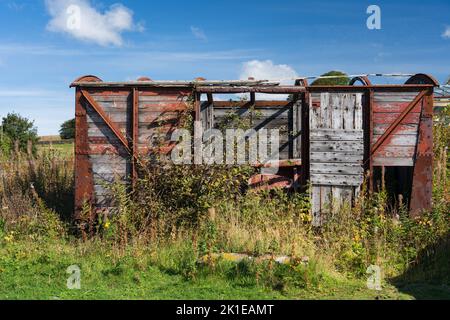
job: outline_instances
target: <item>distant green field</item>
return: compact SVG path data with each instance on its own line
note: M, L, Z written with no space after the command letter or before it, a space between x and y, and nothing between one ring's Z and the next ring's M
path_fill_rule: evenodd
M71 143L55 144L39 144L38 147L38 151L41 152L55 152L63 156L72 156L74 153L74 143L70 142Z

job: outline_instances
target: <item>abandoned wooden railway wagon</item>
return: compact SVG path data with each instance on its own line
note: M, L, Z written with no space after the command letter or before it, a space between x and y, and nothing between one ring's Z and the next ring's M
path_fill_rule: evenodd
M248 126L257 132L264 129L279 129L279 157L276 164L279 169L277 174L262 174L250 179L249 184L284 187L302 191L310 184L314 225L320 225L327 213L345 203L351 204L365 181L371 190L383 183L396 201L399 194L409 206L412 216L431 207L433 140L432 136L433 90L439 84L431 76L419 74L412 77L404 85L372 85L367 77L355 77L347 86L309 86L306 80L299 79L290 87L267 81L153 81L147 78L129 82L105 82L94 76L81 77L70 85L76 89L76 172L75 211L79 213L85 203L89 203L99 211L109 211L113 207L108 189L105 185L119 178L132 187L138 175L137 160L141 157L150 156L156 152L168 154L176 144L171 138L172 133L181 126L180 119L188 110L205 131L227 123L224 119L231 117L248 119ZM239 101L224 101L223 96L245 94L250 98Z

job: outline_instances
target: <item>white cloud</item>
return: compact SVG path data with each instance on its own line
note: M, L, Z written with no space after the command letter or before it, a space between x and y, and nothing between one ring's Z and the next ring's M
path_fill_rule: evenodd
M259 61L261 60L253 60L244 63L240 75L240 80L246 80L251 77L257 80L270 80L279 81L283 85L293 84L296 81L292 80L298 77L297 72L293 68L288 65L284 64L275 65L271 60ZM257 99L285 100L287 99L288 95L277 95L257 94Z
M450 39L450 26L447 26L446 29L442 35L442 37L449 39Z
M208 40L206 35L203 30L197 27L193 26L190 27L192 33L197 39L201 40L206 41Z
M128 31L142 31L143 27L133 21L133 11L120 4L111 5L108 10L101 12L94 8L89 0L46 0L46 6L51 18L47 26L48 31L59 32L68 34L77 39L84 41L93 42L103 46L111 45L120 46L123 44L122 33Z
M258 80L272 80L289 79L298 77L297 72L293 68L288 65L282 64L276 65L270 60L263 61L257 60L253 60L244 63L240 75L240 79L244 80L252 77ZM294 82L292 80L287 80L282 82L286 84Z

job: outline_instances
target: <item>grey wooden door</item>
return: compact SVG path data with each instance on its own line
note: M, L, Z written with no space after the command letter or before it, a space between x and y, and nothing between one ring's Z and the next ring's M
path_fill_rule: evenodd
M362 103L363 93L327 92L329 93L312 93L310 100L310 176L312 188L312 204L313 222L314 226L320 226L328 216L345 205L351 206L353 200L358 194L363 181L364 172L363 167L364 149L362 121L363 117Z

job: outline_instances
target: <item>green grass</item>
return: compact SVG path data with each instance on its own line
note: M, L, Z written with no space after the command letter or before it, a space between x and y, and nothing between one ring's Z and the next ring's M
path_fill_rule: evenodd
M55 152L59 155L63 157L72 156L74 155L74 143L65 143L63 144L54 144L50 145L48 144L44 144L38 145L38 152L42 153L43 152L51 152L49 151Z
M368 290L364 280L350 279L340 276L327 277L315 288L291 288L287 290L277 290L261 285L250 284L225 277L221 274L207 274L199 273L194 279L187 279L181 275L167 270L151 260L151 252L135 252L131 250L121 256L117 256L99 243L81 244L64 243L60 241L39 243L27 241L26 242L3 243L0 248L0 299L139 299L239 299L393 299L415 299L414 290L404 293L392 285L385 283L382 292ZM66 281L69 276L66 272L67 267L75 264L81 268L81 290L67 290ZM437 286L432 286L422 283L420 285L421 298L449 298L448 292Z

